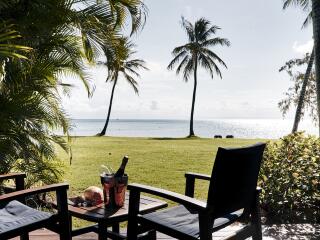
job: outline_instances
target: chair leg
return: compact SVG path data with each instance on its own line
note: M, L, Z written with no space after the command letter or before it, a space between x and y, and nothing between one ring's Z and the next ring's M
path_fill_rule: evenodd
M71 232L70 231L66 229L67 230L61 230L60 235L60 240L71 240L72 239Z
M72 238L71 233L71 229L70 216L68 211L67 196L67 192L65 191L57 191L58 215L59 214L60 219L59 220L59 230L60 240L71 240Z
M101 240L107 240L107 234L108 236L107 232L108 226L105 221L102 221L98 223L98 239Z
M253 240L262 240L262 233L261 218L261 214L259 200L259 194L256 194L254 205L252 209L251 217L252 221L253 230L253 234L252 236Z
M120 232L120 228L119 223L112 225L112 232L117 233L119 234Z
M150 230L148 234L148 236L149 240L156 240L156 231L154 230Z
M199 224L200 236L200 240L212 240L212 230L213 222L210 216L206 214L199 213Z
M30 234L26 233L20 236L20 240L29 240L29 235Z
M137 240L138 238L138 217L140 201L140 192L132 190L130 191L129 202L129 207L128 220L127 235L128 239L133 240Z

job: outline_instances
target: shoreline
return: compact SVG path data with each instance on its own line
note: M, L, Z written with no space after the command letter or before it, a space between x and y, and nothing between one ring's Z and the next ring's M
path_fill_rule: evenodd
M213 138L205 137L200 137L198 136L190 138L188 137L160 137L136 136L107 136L81 135L69 135L69 137L74 138L114 138L133 139L153 140L215 140L219 141L224 140L260 140L267 141L272 140L276 140L278 139L270 138L236 138L238 137L231 138L227 138L225 137L221 138L217 138L211 137ZM67 135L58 135L56 136L63 137L67 137Z

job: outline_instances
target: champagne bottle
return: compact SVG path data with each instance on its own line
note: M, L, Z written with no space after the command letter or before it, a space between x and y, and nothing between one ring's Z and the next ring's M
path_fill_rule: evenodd
M119 168L115 174L114 176L116 177L120 177L124 175L124 171L127 163L129 159L128 156L124 156L122 160L122 162Z

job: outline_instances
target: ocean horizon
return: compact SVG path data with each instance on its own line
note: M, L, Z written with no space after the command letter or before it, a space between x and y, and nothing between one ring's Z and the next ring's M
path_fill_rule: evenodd
M232 135L236 138L245 138L250 139L254 138L271 139L277 139L290 133L293 125L293 119L209 119L205 120L194 120L194 130L196 135L200 137L212 138L216 135L221 135L222 137L226 137L226 135ZM189 120L151 119L111 119L105 136L130 137L162 137L175 138L186 137L189 132ZM105 122L105 119L71 119L72 128L71 133L72 136L93 136L101 132ZM309 120L303 120L299 126L299 130L313 135L317 135L318 131L317 127Z

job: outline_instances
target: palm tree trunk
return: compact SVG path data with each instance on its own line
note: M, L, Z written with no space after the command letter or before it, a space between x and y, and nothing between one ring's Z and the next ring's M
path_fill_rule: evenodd
M317 102L318 116L319 136L320 136L320 85L320 1L318 0L312 0L312 11L313 29L314 41L315 61L315 68L316 82Z
M114 93L116 84L117 82L117 76L116 79L115 78L114 83L112 89L110 100L108 112L107 118L104 126L101 132L101 133L98 134L98 136L104 136L106 132L108 125L111 113L112 106Z
M308 84L309 79L312 69L314 61L314 50L313 48L309 61L308 66L306 71L301 89L301 90L297 106L292 132L293 133L297 132L299 123L301 119L302 114L302 110L304 106L304 102L305 98L306 88Z
M190 130L189 137L195 136L193 127L194 109L195 101L196 97L197 83L197 64L198 66L197 58L195 59L194 74L194 87L193 92L192 105L191 109L190 124Z

